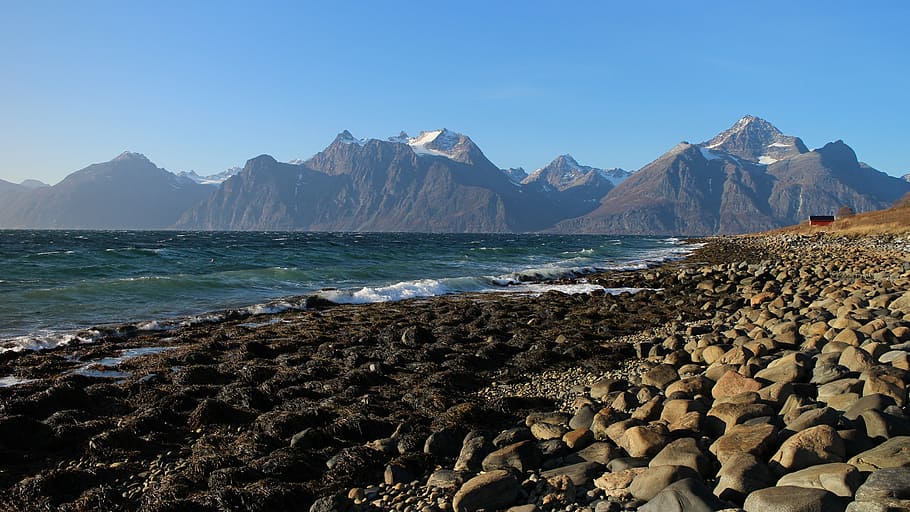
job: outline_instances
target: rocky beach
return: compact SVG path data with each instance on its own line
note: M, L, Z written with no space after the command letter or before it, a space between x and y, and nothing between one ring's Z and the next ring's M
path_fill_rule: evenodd
M129 510L496 511L699 511L703 510L880 512L910 509L910 422L907 387L910 382L910 238L906 235L841 236L816 233L711 238L689 258L655 268L588 276L590 283L641 291L621 293L466 294L374 304L340 305L312 299L305 310L234 318L162 332L119 331L97 341L36 352L5 352L0 358L0 492L0 510Z

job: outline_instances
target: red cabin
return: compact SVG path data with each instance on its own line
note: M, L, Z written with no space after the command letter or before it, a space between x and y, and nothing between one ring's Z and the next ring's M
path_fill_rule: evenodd
M835 221L835 217L830 215L814 215L810 216L809 223L810 226L827 226L831 224Z

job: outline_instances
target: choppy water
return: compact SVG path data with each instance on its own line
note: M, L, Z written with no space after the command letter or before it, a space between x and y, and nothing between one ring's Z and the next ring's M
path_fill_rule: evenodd
M0 231L0 351L52 346L72 340L78 331L101 325L133 323L144 329L156 329L171 324L219 318L215 312L239 308L254 312L274 311L301 306L302 296L318 294L337 302L372 302L461 292L541 290L533 282L599 270L641 267L685 254L689 248L673 238L560 235L473 234L222 232L75 231Z

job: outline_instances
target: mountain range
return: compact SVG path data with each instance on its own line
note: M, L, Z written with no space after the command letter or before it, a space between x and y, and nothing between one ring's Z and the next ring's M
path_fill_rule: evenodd
M892 177L858 161L854 150L839 140L810 151L800 138L784 134L766 120L747 115L711 139L695 145L683 141L636 172L585 166L567 154L532 172L495 166L468 136L445 129L426 131L413 138L404 133L385 139L360 139L343 130L325 149L308 159L282 163L265 154L251 159L243 166L205 177L191 171L175 174L156 166L141 154L126 152L112 160L75 171L53 187L37 182L14 184L0 180L0 228L376 231L468 232L528 232L701 235L750 232L798 223L815 214L832 214L845 205L859 212L886 208L910 190L910 180Z

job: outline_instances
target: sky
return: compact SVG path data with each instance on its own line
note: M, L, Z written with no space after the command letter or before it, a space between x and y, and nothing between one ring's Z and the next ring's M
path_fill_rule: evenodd
M143 153L161 168L214 174L264 153L283 161L313 156L347 128L357 137L379 138L445 127L469 135L498 167L540 168L560 154L571 153L581 164L636 170L682 141L703 142L749 113L763 118L814 148L841 138L873 167L896 176L910 172L910 36L910 1L793 1L772 2L689 1L596 2L474 1L419 3L348 0L344 2L28 1L0 0L0 178L17 183L29 177L53 184L88 164L110 160L125 150Z

